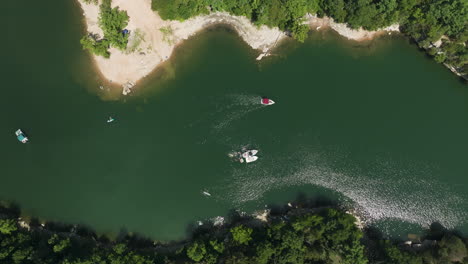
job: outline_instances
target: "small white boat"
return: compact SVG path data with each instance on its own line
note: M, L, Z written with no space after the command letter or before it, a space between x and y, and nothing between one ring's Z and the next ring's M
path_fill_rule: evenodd
M275 104L276 103L272 100L267 98L262 98L261 103L263 105L267 105L267 106Z
M203 193L203 195L207 196L211 196L211 194L206 191L201 192Z
M22 131L23 130L19 129L15 132L15 134L17 137L18 141L20 141L22 143L26 143L28 142L28 138L26 136Z
M250 156L245 159L246 163L250 163L255 161L259 158L256 156Z
M248 163L256 161L258 158L259 157L255 156L258 152L258 150L249 150L243 153L242 153L241 163L243 163L245 158L245 162Z
M115 120L111 117L109 117L109 120L108 118L107 123L110 123L114 121Z
M243 153L242 152L242 157L245 158L249 157L250 156L255 156L258 152L258 150L250 150L248 151L247 151Z

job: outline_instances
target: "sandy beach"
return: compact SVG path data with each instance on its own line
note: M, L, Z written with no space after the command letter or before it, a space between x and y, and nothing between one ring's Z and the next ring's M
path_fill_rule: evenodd
M131 88L141 79L147 76L162 62L168 59L177 45L208 26L221 23L229 25L235 30L248 45L260 52L259 60L268 55L270 50L287 35L277 28L270 28L265 26L257 27L244 17L234 16L224 12L217 12L192 18L183 22L163 20L158 14L151 9L151 0L113 0L112 5L126 11L129 17L129 23L126 28L131 32L127 50L121 51L114 48L109 49L111 55L109 59L93 55L98 69L108 81L123 87L123 94L125 95L131 92ZM310 25L312 30L318 30L330 28L349 39L360 41L370 39L387 31L398 31L398 25L377 31L353 30L342 24L336 23L330 18L319 18L313 15L308 15L306 22ZM88 32L102 36L102 31L98 26L99 5L85 4L82 0L78 0L82 7Z

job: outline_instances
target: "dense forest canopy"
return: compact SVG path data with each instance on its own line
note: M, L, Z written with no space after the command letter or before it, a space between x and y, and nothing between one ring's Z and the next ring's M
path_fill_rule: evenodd
M18 211L0 207L0 263L19 264L187 264L193 263L208 264L224 263L229 264L327 264L363 264L370 263L393 264L433 264L468 263L467 240L448 232L433 232L434 237L412 246L389 241L361 230L356 226L354 217L337 208L323 207L316 209L299 206L295 208L287 207L275 213L271 213L266 223L250 216L234 215L228 224L222 226L206 225L194 231L188 240L163 244L131 235L124 235L113 241L82 227L51 223L41 225L36 220L26 224L20 220Z
M373 30L391 25L395 23L399 24L403 33L409 36L415 41L439 62L448 64L457 68L459 72L467 72L468 54L466 43L468 39L468 0L463 0L152 0L152 8L158 11L162 18L167 19L184 20L197 15L206 14L212 11L226 11L234 15L245 16L257 24L262 24L270 26L278 26L280 29L290 31L293 36L301 42L305 39L309 28L303 24L306 13L331 16L336 22L345 23L352 28L362 27L368 30ZM441 45L433 45L439 40L443 41Z

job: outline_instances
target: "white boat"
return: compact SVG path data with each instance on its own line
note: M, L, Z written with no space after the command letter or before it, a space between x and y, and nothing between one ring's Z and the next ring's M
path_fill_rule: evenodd
M115 120L111 117L109 117L109 120L108 118L107 123L110 123L114 121Z
M242 157L245 158L249 157L250 156L255 156L258 152L258 150L250 150L248 151L247 151L243 153L242 152Z
M211 196L211 194L205 191L201 192L203 193L203 195L207 196Z
M241 154L242 158L240 159L241 163L243 163L245 158L245 162L248 163L256 161L258 158L259 157L255 156L258 152L258 150L249 150Z
M22 131L23 130L19 129L15 132L15 136L16 135L18 140L22 143L27 143L28 141L28 139Z
M276 103L272 100L267 98L262 98L261 100L261 104L263 105L267 105L267 106L275 104Z
M250 156L245 159L246 163L250 163L255 161L259 158L256 156Z

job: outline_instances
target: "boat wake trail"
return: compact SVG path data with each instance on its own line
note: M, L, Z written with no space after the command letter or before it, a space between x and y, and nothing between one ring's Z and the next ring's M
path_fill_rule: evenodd
M250 113L263 107L260 103L260 96L255 95L233 94L227 96L225 103L217 106L219 112L225 113L222 120L214 123L213 127L214 131L218 132L223 129L230 125L232 122L240 119L244 116Z
M319 155L314 155L301 153L293 156L298 157L300 161L291 166L290 160L272 160L263 165L257 163L254 167L234 169L233 176L225 186L229 186L225 198L240 207L248 202L261 200L267 192L280 189L310 185L321 187L334 191L342 195L343 202L352 204L364 217L366 222L370 224L383 220L392 220L396 219L415 224L425 227L436 221L450 229L461 225L468 215L463 209L467 207L468 199L465 194L456 194L446 186L435 180L430 180L430 175L434 173L435 168L431 168L422 164L398 164L386 161L377 161L370 165L371 169L363 170L349 165L344 169L337 169L334 161ZM295 167L290 169L282 169L282 167Z

